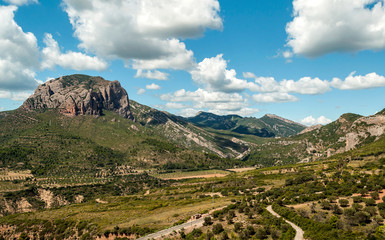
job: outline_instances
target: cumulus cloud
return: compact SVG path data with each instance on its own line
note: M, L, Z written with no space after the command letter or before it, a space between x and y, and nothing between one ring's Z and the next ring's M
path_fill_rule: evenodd
M274 92L272 93L266 93L256 94L252 96L252 97L255 102L262 103L275 103L290 102L294 102L299 100L298 98L294 96L287 93L278 92Z
M139 90L138 88L137 94L140 95L144 94L146 91L145 89L141 88Z
M355 52L363 50L380 50L385 48L385 9L383 0L317 0L293 0L293 11L294 19L287 24L286 31L288 35L288 39L287 46L291 47L294 53L310 57L315 57L334 52Z
M66 53L62 53L57 42L53 38L51 34L45 34L44 42L46 46L42 51L42 56L43 60L41 64L42 64L42 69L53 69L57 65L63 68L68 69L73 69L78 71L85 70L91 70L102 71L108 69L108 64L103 60L97 57L92 57L82 53L78 52L67 51Z
M199 88L198 90L194 91L187 91L184 89L179 90L173 93L165 94L161 95L162 100L171 102L178 103L184 102L192 106L189 112L189 113L194 112L191 109L195 109L196 111L203 110L211 112L218 114L237 114L245 116L245 115L257 112L257 109L248 108L249 104L247 100L243 96L238 93L228 93L215 91L211 91Z
M266 93L271 93L275 92L284 93L296 93L309 95L322 94L326 92L331 90L329 82L325 80L321 80L318 78L303 77L297 81L291 80L283 80L278 82L272 77L258 77L254 75L256 74L250 73L244 73L244 77L251 78L255 78L255 84L248 83L247 86L252 91Z
M355 76L355 72L353 72L344 80L342 80L338 78L334 78L331 84L333 87L344 90L350 90L365 89L370 88L381 87L385 86L385 77L379 75L375 73L370 73L366 75L362 76L361 75Z
M202 36L206 29L222 29L222 20L219 15L220 8L218 0L144 0L140 1L130 0L118 0L114 1L94 0L79 1L75 0L64 0L66 11L75 30L75 34L81 42L80 46L89 51L101 56L122 59L126 61L134 60L133 65L134 69L190 69L194 63L192 51L187 50L185 44L180 39Z
M33 92L17 92L1 91L0 89L0 99L10 99L16 101L23 101L27 99L27 98L33 94Z
M153 83L149 85L146 85L146 89L151 90L157 90L161 88L160 86L154 83Z
M223 58L223 54L220 54L215 57L211 58L206 58L198 64L196 68L190 72L194 81L202 85L207 89L212 91L235 92L239 92L244 90L247 88L248 84L246 80L238 79L236 76L236 71L233 69L227 70L227 61Z
M321 80L318 78L303 77L297 81L291 80L284 80L280 82L280 86L282 87L282 91L287 92L312 95L318 94L322 94L330 90L329 83L329 82L325 80Z
M0 89L12 91L21 91L34 89L38 84L35 78L35 74L34 69L38 67L39 61L39 53L37 45L37 40L33 33L25 33L22 29L14 20L14 13L18 8L14 6L0 6Z
M316 119L312 116L309 116L300 121L303 124L309 126L315 125L319 124L324 125L328 124L332 122L333 121L329 119L324 116L320 116L320 117Z
M165 104L164 107L166 109L179 109L186 108L186 105L179 103L171 102L169 102Z
M3 0L4 2L14 5L18 6L31 4L34 3L38 3L38 0Z
M168 74L157 70L152 71L150 70L145 71L147 70L138 69L136 74L135 77L136 78L145 78L150 79L163 80L167 80L168 78Z

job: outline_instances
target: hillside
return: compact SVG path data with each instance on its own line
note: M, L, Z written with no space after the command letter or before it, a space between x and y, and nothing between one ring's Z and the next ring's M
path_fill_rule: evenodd
M236 115L229 115L221 116L210 113L205 112L201 112L193 117L187 118L188 121L197 125L201 127L207 127L212 128L218 130L226 130L237 133L241 134L254 135L260 137L288 137L297 134L306 128L306 127L301 124L285 119L275 115L269 114L266 115L261 118L248 117L244 118L240 116Z
M265 166L289 163L306 162L324 159L338 154L340 155L346 152L357 151L362 148L365 149L371 146L377 146L377 150L382 151L378 142L383 138L385 131L385 117L381 111L375 115L366 117L350 113L344 114L335 121L327 125L304 131L298 135L283 139L276 140L271 142L259 145L244 160L251 164L260 164Z

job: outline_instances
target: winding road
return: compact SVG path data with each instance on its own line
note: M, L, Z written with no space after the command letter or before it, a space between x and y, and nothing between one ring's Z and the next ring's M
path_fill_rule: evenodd
M304 231L298 226L291 222L283 218L285 222L286 222L290 225L296 230L296 234L294 240L304 240L303 234L304 236ZM281 218L281 216L273 210L271 205L266 208L272 215L273 215L277 217Z
M199 219L193 220L180 225L174 226L170 228L162 230L157 232L137 239L138 240L144 240L155 239L159 238L163 236L166 236L174 232L174 231L177 232L183 228L185 229L190 228L199 228L203 226L204 218L205 217L209 215L204 215Z
M199 228L203 226L204 221L204 217L209 216L210 216L210 214L206 214L201 216L201 218L187 222L183 224L171 227L148 235L137 239L138 240L147 240L161 238L162 236L166 236L174 232L178 232L179 231L183 228L183 229L194 228ZM299 227L293 223L283 218L285 222L286 222L290 225L295 229L296 233L294 240L304 240L303 235L304 235L304 231ZM273 215L280 218L282 217L273 210L271 205L266 208L272 215Z

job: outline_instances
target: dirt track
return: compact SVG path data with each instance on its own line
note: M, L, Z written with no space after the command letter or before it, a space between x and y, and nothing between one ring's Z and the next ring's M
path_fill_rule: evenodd
M283 218L285 221L286 222L290 225L296 230L296 234L294 240L304 240L303 234L304 236L304 231L299 227L293 223ZM280 218L282 217L273 210L271 205L266 208L267 210L268 211L273 215Z

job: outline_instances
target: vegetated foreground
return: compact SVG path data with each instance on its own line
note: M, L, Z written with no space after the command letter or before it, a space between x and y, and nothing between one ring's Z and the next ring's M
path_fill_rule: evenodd
M165 180L154 178L144 173L131 176L136 178L116 178L106 185L101 184L45 189L37 187L5 194L9 206L21 206L24 199L31 203L30 213L12 214L1 218L2 234L5 239L13 237L39 237L61 239L95 239L119 238L134 239L174 225L182 224L198 214L204 214L213 209L224 207L211 213L211 216L204 219L204 226L197 229L187 228L164 237L171 239L226 239L226 237L234 239L294 239L295 230L281 219L276 218L266 211L267 206L273 202L273 210L305 231L305 239L385 239L384 224L385 211L384 194L385 184L384 171L385 159L381 156L371 156L358 160L331 160L320 162L261 169L238 173L230 173L223 177L201 179ZM51 196L51 205L40 198L44 191L47 200ZM75 203L80 196L84 197L82 203ZM129 190L135 181L137 188ZM59 201L69 201L60 207ZM34 207L42 210L34 212Z

